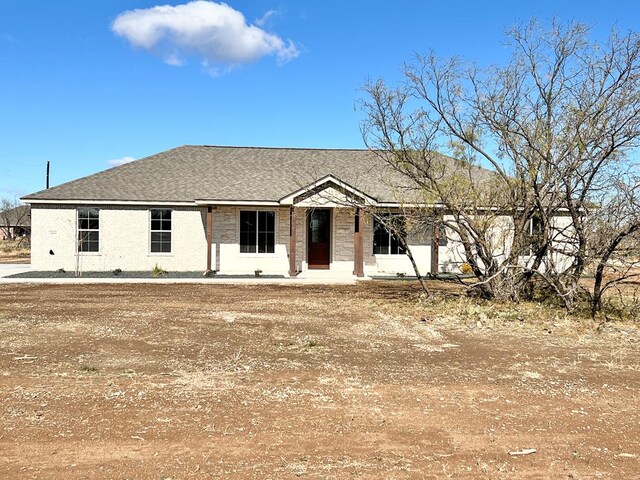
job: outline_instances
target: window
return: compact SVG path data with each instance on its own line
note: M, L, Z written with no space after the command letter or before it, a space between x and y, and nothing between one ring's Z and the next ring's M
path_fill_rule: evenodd
M96 208L80 208L77 210L78 222L78 252L99 252L99 217L100 209Z
M383 254L405 254L406 252L397 236L390 232L378 219L374 219L374 232L373 251L374 255ZM404 220L398 215L385 215L385 222L393 222L394 230L400 232L400 235L405 236Z
M151 229L151 244L150 251L153 253L171 253L172 231L172 210L168 209L150 209Z
M535 214L528 222L527 229L527 234L528 238L527 241L529 249L529 255L534 255L540 247L540 243L541 237L543 233L543 227L541 219L539 214Z
M274 253L275 249L275 211L240 211L240 253Z

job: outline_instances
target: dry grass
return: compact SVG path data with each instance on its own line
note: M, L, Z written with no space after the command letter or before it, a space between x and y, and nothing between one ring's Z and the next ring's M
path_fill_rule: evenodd
M200 285L0 285L0 404L2 419L0 477L5 478L484 478L636 478L640 473L640 414L636 395L640 384L639 331L634 322L609 322L604 326L540 305L497 305L456 296L452 287L425 301L411 282L400 281L331 287ZM507 453L524 448L537 448L538 454L517 458Z
M14 241L4 240L0 240L0 263L30 263L30 244L24 239L20 239Z

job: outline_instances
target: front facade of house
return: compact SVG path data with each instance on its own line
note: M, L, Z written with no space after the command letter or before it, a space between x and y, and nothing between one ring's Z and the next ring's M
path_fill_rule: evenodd
M252 274L258 269L265 274L294 275L311 269L359 275L413 273L412 265L395 238L364 213L359 216L361 236L355 232L357 220L354 207L294 207L245 205L201 207L171 206L167 205L131 206L100 204L88 206L34 205L32 215L34 228L32 238L32 268L37 271L74 270L77 262L81 271L107 271L117 269L133 271L151 271L156 265L168 271L199 271L214 270L222 274ZM410 248L423 273L431 272L433 241L426 237L410 239ZM210 244L208 230L209 221L211 226ZM358 241L362 244L360 255Z
M412 264L396 238L366 212L377 208L391 213L399 206L388 183L388 174L368 152L360 150L317 150L186 146L181 147L24 197L31 206L32 238L32 269L36 271L74 270L89 271L149 271L157 266L167 271L215 271L221 274L269 274L294 276L314 269L359 276L413 274ZM409 233L408 244L422 274L439 270L443 264L460 264L459 252L437 238L437 229L426 227L424 232Z

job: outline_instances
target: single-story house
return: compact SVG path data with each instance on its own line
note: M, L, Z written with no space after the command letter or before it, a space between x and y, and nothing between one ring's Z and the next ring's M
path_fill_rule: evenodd
M259 148L206 146L182 146L23 197L31 206L32 237L31 262L35 271L72 270L77 266L84 271L148 271L157 266L168 271L216 271L223 274L251 274L258 270L265 274L295 275L312 270L326 270L362 276L376 274L413 274L413 268L397 238L357 205L385 209L400 207L397 188L407 182L370 151L341 149ZM408 245L422 273L436 272L448 265L460 265L460 251L435 227L409 234Z
M14 239L29 236L31 231L30 213L30 209L28 205L19 205L19 206L6 210L0 212L0 240Z

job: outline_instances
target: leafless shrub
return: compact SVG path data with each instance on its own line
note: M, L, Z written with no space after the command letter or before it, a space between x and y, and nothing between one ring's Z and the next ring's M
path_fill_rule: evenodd
M397 186L407 204L424 205L411 210L425 218L438 219L461 246L463 259L477 279L471 288L487 298L517 300L534 298L542 292L552 296L571 312L586 294L580 280L590 267L594 269L595 281L587 296L593 316L601 309L604 291L635 275L639 255L637 234L640 229L639 182L636 154L640 139L640 37L635 32L623 34L613 29L605 43L590 42L588 26L577 22L562 24L555 21L546 29L534 20L506 31L512 55L506 66L480 67L458 58L441 60L432 53L418 56L404 67L404 80L399 86L388 86L382 79L365 85L363 134L368 147L396 171L405 176L412 188ZM458 160L453 163L436 152L444 152ZM615 275L606 277L616 266ZM538 281L546 286L537 290Z

